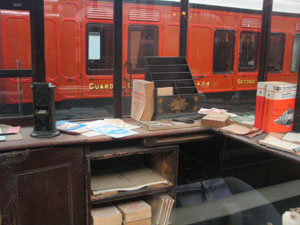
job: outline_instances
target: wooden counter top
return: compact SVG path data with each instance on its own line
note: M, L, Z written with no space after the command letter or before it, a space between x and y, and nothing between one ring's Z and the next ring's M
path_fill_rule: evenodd
M95 137L86 137L82 135L75 135L62 133L58 136L53 138L32 138L30 135L33 130L33 127L22 127L20 131L23 137L23 140L14 141L10 141L0 142L0 152L10 151L14 150L31 148L41 148L51 146L76 145L90 143L104 142L124 140L128 140L148 138L152 137L167 136L181 135L186 134L190 134L209 131L209 128L197 127L192 127L181 129L176 129L153 131L149 131L143 128L135 129L138 133L138 134L127 137L126 138L116 139L103 135ZM139 123L133 120L129 119L125 119L125 123L126 122L133 124L140 125Z

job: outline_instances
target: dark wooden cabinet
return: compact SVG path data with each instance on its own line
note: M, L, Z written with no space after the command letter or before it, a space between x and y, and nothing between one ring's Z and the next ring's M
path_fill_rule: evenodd
M80 225L85 224L85 205L84 183L85 167L83 163L84 150L80 147L52 147L48 148L24 150L1 154L0 158L0 222L1 225L11 225L15 224L22 225L70 225Z
M111 145L107 149L103 146L93 145L89 146L88 153L86 156L87 174L87 192L89 196L88 200L90 204L90 208L97 208L106 205L115 204L119 202L138 199L148 199L155 195L166 193L170 194L174 199L176 191L178 168L178 161L179 147L175 145L169 146L152 147L148 148L140 145L132 145L125 142L116 146ZM102 175L112 172L110 171L118 166L123 168L131 165L142 165L149 168L166 179L169 182L165 184L158 184L135 190L120 192L115 192L98 195L93 195L91 189L91 180L95 178L93 174ZM92 224L91 217L88 217L88 224Z

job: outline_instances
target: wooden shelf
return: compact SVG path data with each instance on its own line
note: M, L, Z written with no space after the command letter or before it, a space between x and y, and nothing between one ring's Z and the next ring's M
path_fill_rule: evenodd
M169 148L173 146L163 147L161 147L149 148L142 146L129 146L131 147L115 148L109 149L95 150L91 150L91 152L85 156L89 160L100 160L112 158L122 157L134 155L148 154L152 154L162 152L171 151Z
M99 146L94 146L89 150L89 154L86 155L86 159L88 167L87 188L87 193L89 197L89 201L91 205L97 205L114 201L118 201L127 199L166 193L175 193L175 188L177 184L178 164L178 157L179 151L178 146L174 145L170 146L148 147L137 145L139 146L126 146L122 148L114 148L97 149ZM126 165L138 165L139 163L143 163L148 167L166 179L169 183L165 184L161 184L151 185L137 190L106 193L107 194L93 195L91 188L91 181L96 174L107 174L109 170L105 172L103 169L111 167L111 171L120 164L126 168Z
M143 196L158 194L167 192L172 191L175 189L174 185L170 182L167 184L152 185L138 190L124 192L120 192L107 194L103 194L95 196L96 195L91 195L91 204L94 205L96 204L108 202L120 200L132 198Z

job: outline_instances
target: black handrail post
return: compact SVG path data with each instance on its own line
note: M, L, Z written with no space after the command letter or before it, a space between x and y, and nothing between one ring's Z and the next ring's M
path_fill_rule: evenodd
M179 50L179 56L187 56L187 51L188 33L188 26L189 8L189 0L181 0L180 7L180 27Z
M31 55L32 63L33 81L38 82L44 82L46 81L45 74L45 55L44 32L44 1L42 0L30 0L30 15L31 37L31 51L32 57Z
M270 42L270 38L272 19L272 10L273 0L264 0L263 3L262 19L261 34L261 42L260 40L261 46L259 66L258 81L267 81L267 74L268 58L268 54Z
M114 0L114 8L113 6L114 14L114 61L113 66L114 64L113 79L113 84L114 90L113 88L114 106L114 117L117 118L122 118L122 65L123 67L122 60L122 29L123 7L123 0Z
M298 77L296 97L295 104L294 116L293 123L293 131L298 132L300 132L300 60L299 60Z

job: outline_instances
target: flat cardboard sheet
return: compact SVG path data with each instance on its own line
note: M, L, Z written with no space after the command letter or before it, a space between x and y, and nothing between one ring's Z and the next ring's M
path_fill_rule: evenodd
M254 127L252 128L247 127L242 125L234 124L230 124L232 125L229 125L220 129L221 131L226 132L227 132L240 135L245 135L255 132L259 131L258 129Z

